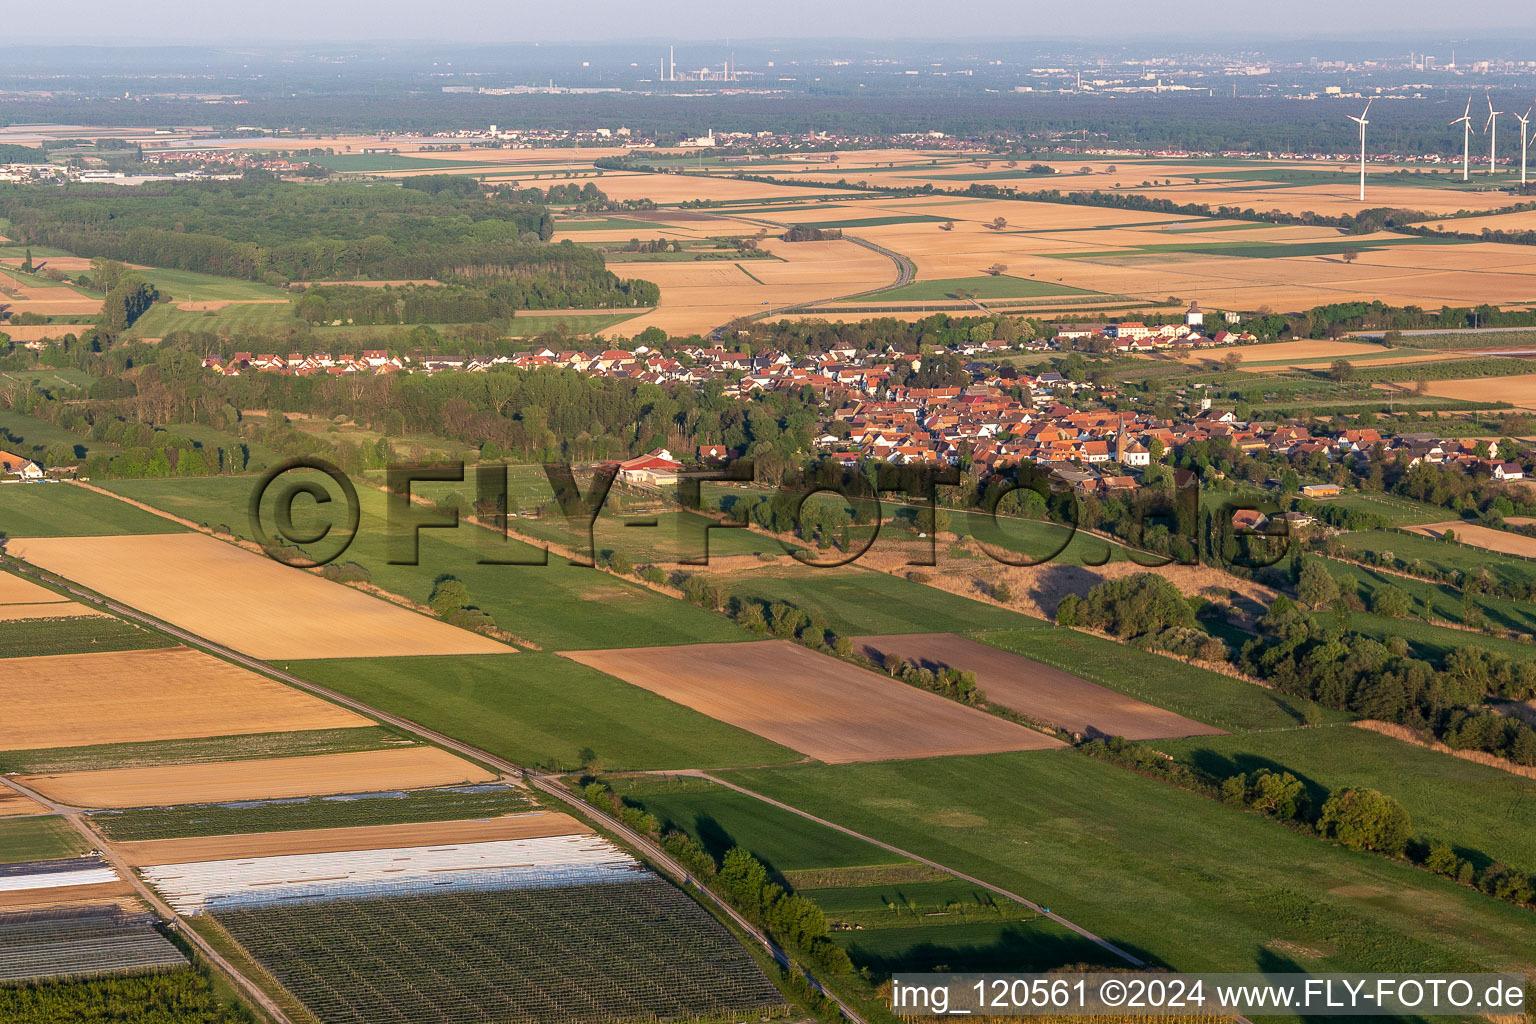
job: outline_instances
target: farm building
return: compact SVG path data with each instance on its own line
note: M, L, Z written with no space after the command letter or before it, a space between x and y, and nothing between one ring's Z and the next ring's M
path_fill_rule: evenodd
M1341 492L1339 486L1332 484L1307 484L1302 486L1300 490L1302 495L1309 498L1331 498L1338 497Z
M618 478L625 483L656 486L675 483L682 468L682 463L673 458L668 449L655 449L647 454L619 463Z
M4 451L0 451L0 475L12 475L17 476L24 480L37 480L42 478L44 474L41 468L34 462L21 456L12 454Z

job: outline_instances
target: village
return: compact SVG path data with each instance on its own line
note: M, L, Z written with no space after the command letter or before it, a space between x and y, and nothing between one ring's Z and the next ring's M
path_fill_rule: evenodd
M1502 481L1524 479L1525 468L1494 441L1440 436L1431 432L1395 433L1321 422L1241 420L1233 410L1216 407L1194 384L1183 417L1125 408L1139 400L1112 384L1070 379L1060 372L1019 370L996 358L1011 351L1077 348L1124 353L1167 353L1251 343L1254 336L1222 329L1205 334L1200 306L1192 302L1182 323L1151 326L1141 322L1053 324L1054 339L1011 343L995 338L965 343L950 351L965 358L971 384L947 387L911 387L900 384L923 367L923 356L898 350L862 351L843 346L799 357L778 351L734 352L716 345L682 344L665 353L643 345L594 351L541 349L494 356L414 356L376 349L341 356L236 352L231 357L205 356L203 367L218 374L269 373L299 376L557 369L664 385L700 387L715 381L725 396L742 399L777 391L812 391L829 412L814 446L818 457L850 466L866 462L961 465L991 471L1030 461L1048 467L1080 493L1105 495L1135 491L1145 470L1195 442L1219 442L1248 455L1276 457L1321 469L1351 457L1358 465L1374 458L1460 467ZM688 464L660 449L620 465L621 480L656 485L672 483ZM706 464L741 454L713 446L699 449L696 461ZM1338 486L1307 483L1298 494L1310 498L1336 497ZM1223 313L1222 320L1235 327L1237 317Z

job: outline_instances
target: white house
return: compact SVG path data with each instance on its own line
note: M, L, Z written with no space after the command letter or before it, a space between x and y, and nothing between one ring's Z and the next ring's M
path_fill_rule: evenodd
M0 451L0 475L14 475L25 481L42 479L44 475L43 470L34 462L21 456L12 454L4 451Z

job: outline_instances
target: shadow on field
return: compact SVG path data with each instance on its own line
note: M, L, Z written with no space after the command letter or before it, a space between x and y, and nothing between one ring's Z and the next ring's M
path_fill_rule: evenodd
M959 972L1018 972L1041 971L1070 964L1123 967L1125 963L1094 943L1075 935L1045 934L1027 925L1016 924L1006 927L995 942L985 945L970 945L917 940L916 933L931 930L926 927L877 930L867 939L861 936L844 942L849 933L834 933L834 938L844 945L855 965L879 977L902 972L952 971ZM873 948L866 943L878 936L889 938L908 937L912 944L899 949ZM940 925L932 930L947 931Z

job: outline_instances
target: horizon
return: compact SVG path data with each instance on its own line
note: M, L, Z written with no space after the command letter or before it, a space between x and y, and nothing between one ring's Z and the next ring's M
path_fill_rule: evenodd
M1256 10L1202 0L1171 0L1154 8L1119 0L1088 13L1039 4L1027 11L1001 0L970 0L961 10L906 4L895 10L870 0L847 0L833 8L800 0L758 11L677 0L637 8L604 0L583 5L583 10L506 6L473 0L455 6L454 28L446 28L438 11L401 4L388 11L353 0L333 0L320 4L274 0L257 20L184 0L154 0L129 8L99 0L85 0L71 9L70 30L61 32L56 9L18 7L8 12L11 45L114 45L132 48L172 45L289 45L335 38L350 46L389 43L552 44L730 40L738 42L901 41L1026 43L1032 41L1105 42L1225 37L1288 41L1377 41L1429 34L1448 43L1491 32L1508 42L1511 26L1525 23L1530 34L1527 5L1501 0L1455 10L1427 2L1357 4L1345 9L1321 0L1308 0ZM359 27L388 23L393 30L377 37ZM1116 34L1106 38L1099 27L1116 24Z

